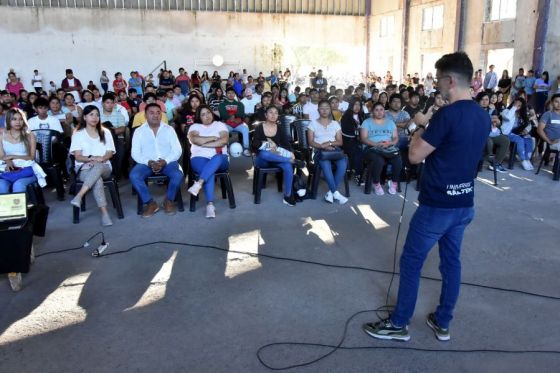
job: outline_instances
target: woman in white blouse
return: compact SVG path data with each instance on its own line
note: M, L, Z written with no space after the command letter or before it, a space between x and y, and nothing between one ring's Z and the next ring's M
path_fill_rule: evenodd
M341 194L337 189L340 184L343 180L347 167L347 160L342 152L341 148L343 144L341 127L339 123L331 119L331 107L328 100L322 100L318 102L319 119L311 121L308 127L308 141L310 146L315 149L314 161L319 163L321 167L329 188L324 198L327 202L332 203L336 200L341 204L346 203L348 199ZM336 166L336 171L334 175L332 168L333 162Z
M188 138L191 144L191 168L199 175L199 179L187 190L193 195L197 196L201 188L204 187L205 195L207 201L206 218L215 218L214 196L214 176L216 172L222 172L227 170L229 166L227 151L227 145L229 137L229 133L225 124L214 120L214 116L210 107L206 105L203 105L198 108L195 119L195 123L189 127Z
M84 107L82 120L73 135L70 148L70 152L75 156L76 164L75 164L77 176L83 183L83 185L71 202L72 206L80 207L82 199L87 192L92 189L95 200L101 212L101 223L104 227L112 225L112 221L108 213L107 207L107 202L104 189L103 179L109 177L112 171L110 160L115 152L115 148L112 136L109 130L105 128L101 125L99 109L92 105Z

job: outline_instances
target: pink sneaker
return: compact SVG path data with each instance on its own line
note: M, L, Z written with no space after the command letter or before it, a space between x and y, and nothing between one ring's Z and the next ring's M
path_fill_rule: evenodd
M375 194L380 196L385 194L382 187L380 183L375 183L377 184L373 184L374 188Z
M392 181L388 181L388 193L392 195L395 195L397 192L397 183L396 183Z

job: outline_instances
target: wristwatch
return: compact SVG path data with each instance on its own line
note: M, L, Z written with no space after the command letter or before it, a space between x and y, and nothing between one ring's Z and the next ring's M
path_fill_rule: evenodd
M417 125L415 130L413 131L412 135L413 135L421 129L425 130L424 131L426 130L426 126L424 125Z

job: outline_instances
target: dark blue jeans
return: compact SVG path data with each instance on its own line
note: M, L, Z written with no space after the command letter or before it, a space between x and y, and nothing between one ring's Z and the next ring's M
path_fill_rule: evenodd
M274 167L278 167L282 169L283 173L284 191L284 196L290 197L292 192L293 174L293 166L290 158L283 157L277 154L267 151L260 151L255 161L255 165L260 168Z
M345 157L338 160L319 160L319 152L316 152L314 156L314 161L319 164L322 170L325 179L329 187L329 190L333 193L337 190L340 183L344 180L344 176L347 168L347 158ZM332 167L334 163L336 166L336 170L334 174Z
M195 173L199 175L199 179L205 180L203 186L207 202L213 202L214 198L215 177L214 176L216 172L222 172L228 170L229 164L227 155L223 154L215 154L212 158L196 157L191 158L191 166Z
M442 276L442 285L439 303L435 313L436 321L441 328L448 328L459 293L461 278L460 250L465 228L472 220L474 216L474 208L438 208L420 205L411 220L409 230L400 260L400 280L397 304L394 312L391 317L391 322L399 328L408 324L414 312L417 297L422 266L430 250L437 242L439 247L440 263L439 269Z
M131 171L129 177L131 184L140 196L143 203L146 204L153 200L145 181L147 177L154 175L151 168L143 164L136 164ZM169 177L169 182L166 195L167 200L171 201L175 201L176 194L180 187L183 179L183 174L180 169L178 164L176 161L168 164L161 170L161 174Z

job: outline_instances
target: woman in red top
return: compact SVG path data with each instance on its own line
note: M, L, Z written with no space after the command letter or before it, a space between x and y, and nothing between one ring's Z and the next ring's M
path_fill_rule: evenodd
M194 71L194 72L191 76L191 81L193 88L200 88L201 80L201 78L198 71Z
M6 85L5 89L10 93L14 93L17 97L19 99L20 94L20 90L23 90L24 88L23 84L19 81L16 75L12 70L8 74L9 81Z
M118 71L115 75L115 79L113 82L113 89L116 95L118 96L120 92L125 92L126 94L127 85L126 81L122 78L122 74Z

